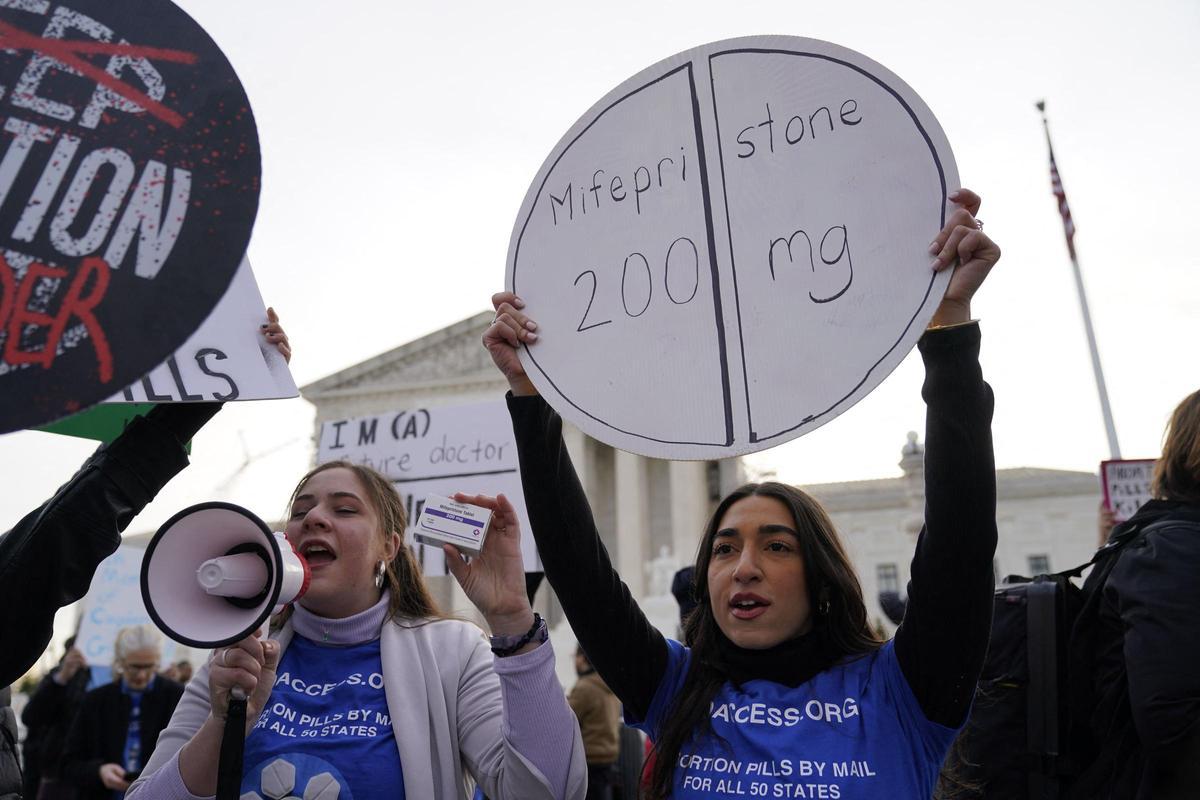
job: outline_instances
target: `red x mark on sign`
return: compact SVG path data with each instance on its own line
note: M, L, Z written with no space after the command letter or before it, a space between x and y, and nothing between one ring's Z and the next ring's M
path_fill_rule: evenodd
M80 41L41 37L0 21L0 48L12 50L36 52L51 58L106 87L146 110L151 115L176 128L181 128L185 120L181 115L152 99L142 92L80 57L93 54L118 55L193 65L198 60L195 54L179 50L92 41Z

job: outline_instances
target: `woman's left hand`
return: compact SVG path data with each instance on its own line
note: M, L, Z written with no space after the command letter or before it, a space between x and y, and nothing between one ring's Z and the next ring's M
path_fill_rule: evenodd
M930 245L930 252L934 257L932 268L938 272L953 267L954 271L940 305L930 322L929 327L952 325L971 320L970 301L1000 257L1000 248L982 231L982 224L976 218L982 199L971 190L964 188L952 193L949 198L959 207L949 217L946 225Z
M533 615L526 593L523 562L520 545L520 526L514 507L503 494L494 497L459 493L454 496L455 501L490 508L493 513L492 521L480 553L467 562L453 545L443 545L449 569L471 601L485 616L494 635L524 634L533 625Z

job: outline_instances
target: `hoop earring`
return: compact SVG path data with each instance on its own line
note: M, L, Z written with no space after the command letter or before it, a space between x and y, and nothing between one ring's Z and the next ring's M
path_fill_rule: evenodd
M377 564L375 572L375 583L376 587L381 589L384 583L386 571L386 563L384 560L380 560Z
M823 616L829 615L831 604L828 589L823 589L820 594L818 605L818 613Z

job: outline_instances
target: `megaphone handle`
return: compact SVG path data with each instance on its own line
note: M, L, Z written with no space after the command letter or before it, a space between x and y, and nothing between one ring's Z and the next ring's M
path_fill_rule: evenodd
M238 800L242 781L245 737L245 726L247 711L246 698L233 696L229 702L219 754L216 796L216 800Z
M247 694L239 687L233 687L228 705L220 749L218 766L216 800L239 800L244 764L245 729L247 714ZM259 631L261 637L265 637L269 629L269 618L263 622Z

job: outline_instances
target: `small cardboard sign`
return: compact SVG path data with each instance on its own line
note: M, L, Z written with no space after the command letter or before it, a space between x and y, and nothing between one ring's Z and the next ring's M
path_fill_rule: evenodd
M1106 460L1101 462L1101 478L1104 504L1113 514L1115 522L1120 523L1132 517L1140 506L1152 498L1152 484L1154 469L1157 462L1155 459L1138 459L1136 460Z
M258 204L260 157L254 120L244 90L222 52L193 20L168 0L69 0L64 4L35 0L14 0L0 4L0 331L0 433L32 426L82 410L133 382L165 360L208 316L227 289L245 253Z
M341 459L370 466L392 480L405 503L410 529L420 516L427 496L451 497L457 492L493 495L504 493L514 506L522 531L521 548L526 573L542 570L524 503L515 439L505 401L495 401L403 410L379 415L322 422L319 437L317 463ZM408 539L425 575L436 576L448 574L442 550Z
M600 441L643 455L688 459L720 458L768 448L810 431L845 411L882 381L915 344L941 300L950 272L932 273L928 245L945 223L958 177L950 147L931 111L904 81L863 55L824 41L773 36L719 41L672 56L627 80L590 108L556 145L530 186L511 236L505 285L523 298L540 327L538 343L522 349L521 360L535 385L561 415Z

